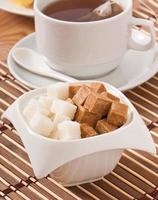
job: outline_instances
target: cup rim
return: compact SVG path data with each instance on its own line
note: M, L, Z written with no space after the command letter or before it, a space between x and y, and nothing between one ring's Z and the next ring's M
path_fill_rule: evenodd
M128 13L132 6L132 0L125 0L129 2L126 8L119 14L109 18L96 21L82 22L65 21L63 20L52 18L44 14L38 7L38 5L37 5L39 0L35 0L33 5L35 13L37 13L47 20L51 22L58 23L66 25L83 25L81 26L86 25L86 26L89 25L94 25L98 24L111 22L116 21L114 20L121 17L126 13Z

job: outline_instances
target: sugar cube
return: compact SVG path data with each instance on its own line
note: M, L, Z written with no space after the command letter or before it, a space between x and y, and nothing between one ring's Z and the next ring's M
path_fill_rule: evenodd
M93 113L100 114L102 116L106 113L110 106L109 102L106 101L97 94L95 93L91 93L87 98L84 105L85 108L89 110L88 111Z
M76 85L78 84L73 85L73 84L69 86L69 98L73 98L73 97L78 91L81 87L81 85Z
M66 99L66 102L68 102L72 104L74 104L74 103L71 98Z
M67 99L69 95L69 84L67 83L55 83L57 84L50 85L47 89L47 94L48 96L52 96L63 100Z
M85 101L88 96L91 92L90 88L88 86L84 85L81 87L80 88L75 95L74 95L72 99L74 103L78 106L82 105Z
M30 120L36 112L38 109L38 101L35 99L31 99L25 107L23 111L23 114L27 121L29 122Z
M45 136L49 136L50 134L53 130L54 126L52 121L51 120L51 119L44 115L38 112L36 112L30 121L30 126L33 130L34 131L39 134Z
M119 102L120 100L120 98L115 95L114 95L111 93L107 92L107 97L113 101L115 101Z
M69 117L72 121L73 120L75 113L77 109L77 106L74 105L70 103L59 99L55 99L51 108L51 112L57 114Z
M101 119L103 120L99 120L96 125L96 131L101 134L110 132L116 130L118 127L109 123L108 123L106 119Z
M90 87L92 91L97 93L101 93L106 91L106 89L104 85L104 84L98 82L94 82L90 84Z
M81 107L78 107L75 117L75 121L79 122L80 123L85 123L89 125L90 126L95 127L96 124L99 119L101 119L101 115L94 113L90 112L85 108L83 106L79 106Z
M115 101L119 102L120 100L120 98L113 94L108 92L103 92L100 94L100 98L104 99L105 100L110 99L108 100L112 102Z
M116 126L120 126L119 127L126 123L127 119L128 111L128 106L126 104L117 102L113 102L110 110L108 114L107 121L108 122Z
M81 135L80 124L76 122L72 121L65 121L59 124L58 125L58 136L59 140L67 140L80 139L81 137Z
M37 111L40 113L45 115L48 116L50 112L47 108L41 105L40 104L38 100L36 99L31 99L26 106L23 111L23 114L27 121L29 122Z
M85 123L81 124L80 123L81 134L82 138L85 138L95 136L97 135L97 133L92 127L87 124L83 124Z
M49 110L50 110L50 108L53 102L54 98L53 97L45 96L40 96L38 100L40 105L45 108Z
M66 116L62 115L61 115L57 113L57 114L54 115L53 120L54 126L54 130L58 129L57 128L57 125L62 122L65 121L70 120L70 118Z

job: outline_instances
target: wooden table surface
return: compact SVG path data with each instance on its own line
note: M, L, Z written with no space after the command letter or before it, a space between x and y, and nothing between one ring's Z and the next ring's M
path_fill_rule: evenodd
M14 15L4 11L0 11L0 61L6 62L7 56L10 49L16 42L27 35L32 32L34 32L34 20L30 18L28 18L21 16Z
M18 134L10 122L1 120L0 123L0 155L1 153L0 162L0 199L17 200L29 199L34 200L57 200L77 200L81 199L86 200L109 200L113 199L128 200L132 199L149 200L154 200L158 199L158 155L149 155L148 153L132 150L125 151L119 163L112 173L108 175L101 180L93 183L76 186L75 187L65 188L48 176L42 179L38 180L34 176L27 154L19 137ZM10 49L17 41L34 31L34 24L33 19L26 18L21 16L17 16L0 10L0 116L8 106L17 98L24 93L30 90L29 88L18 81L9 73L6 63L7 56ZM157 74L145 83L132 90L127 91L125 94L132 102L138 111L148 127L153 138L158 152L158 74ZM158 0L143 0L147 4L142 6L133 12L136 17L140 17L151 20L155 23L155 29L157 33L157 40L158 38L158 18L153 14L153 10L158 17Z

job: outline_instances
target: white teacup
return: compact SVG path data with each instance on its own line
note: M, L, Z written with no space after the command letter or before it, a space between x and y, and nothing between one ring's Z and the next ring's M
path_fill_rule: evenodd
M88 22L75 22L63 21L51 18L42 13L43 9L49 4L56 1L61 1L59 0L35 0L34 6L35 14L35 19L36 35L38 50L44 55L47 60L48 64L56 70L72 76L83 78L88 78L105 74L111 71L117 67L120 63L123 57L128 49L133 49L141 51L145 51L153 47L155 43L155 37L154 26L152 22L147 20L135 18L132 17L132 0L117 0L123 7L124 11L118 15L104 20ZM138 43L132 39L131 30L132 25L142 25L146 26L149 30L151 34L151 39L149 43L145 45Z

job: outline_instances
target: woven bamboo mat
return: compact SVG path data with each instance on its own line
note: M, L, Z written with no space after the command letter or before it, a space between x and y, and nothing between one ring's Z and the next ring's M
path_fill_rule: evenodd
M154 200L158 199L158 73L154 77L140 86L126 92L125 95L129 98L136 108L145 122L154 140L157 150L157 155L154 156L140 151L130 150L125 151L122 158L113 172L102 179L93 183L80 185L74 187L66 188L55 182L52 178L48 176L42 179L38 180L35 178L26 152L17 132L9 121L0 121L0 142L1 140L0 149L0 199L13 200L80 200L117 200L115 199L124 200L136 199L143 200ZM7 67L4 63L0 62L0 116L8 106L17 98L22 94L30 90L29 88L18 81L10 74ZM158 22L155 14L158 14L158 0L144 0L145 4L141 5L138 10L134 9L134 15L138 17L149 19L155 22L155 28L157 32L157 38L158 36Z

